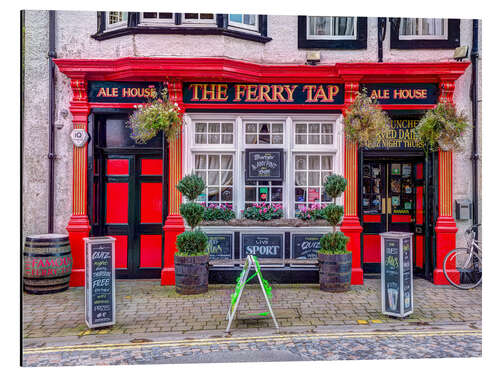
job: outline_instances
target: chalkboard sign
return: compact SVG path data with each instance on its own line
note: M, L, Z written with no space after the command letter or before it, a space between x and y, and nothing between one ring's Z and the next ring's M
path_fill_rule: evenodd
M115 260L114 245L115 239L111 237L95 237L93 238L85 238L86 257L85 258L86 275L85 286L85 317L87 325L91 328L111 325L115 324Z
M249 255L254 255L259 258L268 259L284 259L283 234L241 234L242 239L241 241L242 245L241 258L245 258Z
M246 181L283 181L283 149L246 149L245 155L246 157L245 171Z
M400 293L399 246L399 240L389 239L385 239L384 249L385 248L384 266L385 298L385 307L386 311L399 314L400 308L400 299L399 297Z
M413 301L412 294L412 267L410 245L410 238L404 238L403 241L403 291L404 311L405 313L410 311L413 309L412 305Z
M413 283L412 279L413 275L412 266L412 234L403 232L387 232L381 234L382 248L382 253L381 257L382 261L382 289L381 293L382 299L382 313L399 317L403 317L413 312Z
M291 257L294 259L317 259L317 253L320 248L320 240L323 234L292 234L292 240Z
M233 234L207 234L208 238L208 248L211 260L226 259L233 259Z

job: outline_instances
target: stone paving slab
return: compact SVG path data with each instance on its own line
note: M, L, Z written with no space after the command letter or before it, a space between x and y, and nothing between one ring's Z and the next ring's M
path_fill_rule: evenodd
M208 293L194 296L177 295L173 286L161 286L158 280L116 280L117 324L110 328L89 330L84 321L84 288L73 288L61 293L49 295L35 295L23 294L23 335L26 343L33 339L52 337L82 338L89 335L103 338L125 335L133 337L143 334L184 333L199 331L224 331L228 323L225 319L234 285L210 285ZM272 285L273 289L272 307L283 314L277 319L283 330L294 328L356 325L363 320L371 324L399 323L403 321L383 315L380 311L380 280L366 279L364 285L352 286L350 291L342 293L328 293L320 291L317 284ZM426 280L414 279L414 314L405 319L404 323L463 322L481 322L481 288L463 291L449 286L436 286ZM265 309L266 305L259 285L248 285L244 290L240 305L242 311L248 310ZM232 327L234 331L243 329L264 330L273 328L272 319L235 320Z

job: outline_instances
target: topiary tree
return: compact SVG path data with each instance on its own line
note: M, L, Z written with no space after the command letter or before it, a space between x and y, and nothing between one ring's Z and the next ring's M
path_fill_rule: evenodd
M187 198L190 202L181 204L180 209L181 214L191 229L178 235L176 243L179 255L184 256L205 255L208 243L208 238L206 234L195 228L203 221L204 208L201 204L194 202L205 189L205 182L198 176L193 174L184 177L176 186L180 193Z
M347 180L341 176L333 174L327 177L323 186L326 193L333 199L334 203L327 206L323 209L323 215L328 222L333 228L333 233L329 233L322 236L320 243L321 247L320 252L327 254L342 254L347 253L346 246L348 239L343 233L336 230L337 225L340 223L344 212L343 206L337 205L335 200L344 192L347 185Z

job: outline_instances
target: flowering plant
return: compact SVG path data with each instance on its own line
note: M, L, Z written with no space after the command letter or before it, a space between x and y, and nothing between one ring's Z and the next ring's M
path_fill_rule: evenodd
M386 138L390 128L390 117L377 104L376 100L369 96L364 88L356 97L348 109L344 120L345 130L345 134L348 139L353 142L357 142L360 147L373 147L377 146L381 139Z
M230 221L230 220L235 218L235 214L233 210L231 204L210 204L208 205L204 202L200 204L206 208L203 215L203 220L207 221L211 221L222 220L226 222Z
M173 103L169 100L167 90L163 89L158 97L154 90L152 94L153 99L144 104L134 106L136 109L130 116L126 125L132 130L131 137L135 142L144 144L156 136L158 132L163 131L165 136L168 141L172 141L178 136L182 123L182 117L178 103Z
M251 206L246 208L243 213L245 218L254 220L265 221L282 218L283 214L283 209L281 204L275 203L255 203Z
M300 206L300 207L296 212L296 217L299 219L307 221L309 220L313 220L324 219L323 209L326 207L326 204L313 204L308 207L305 205Z

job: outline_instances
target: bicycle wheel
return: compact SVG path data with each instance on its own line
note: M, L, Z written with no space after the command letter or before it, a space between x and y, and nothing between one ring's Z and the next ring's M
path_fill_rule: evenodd
M443 268L444 274L449 283L457 288L466 290L474 288L482 282L482 264L480 259L475 252L471 256L469 248L458 248L449 252L444 259L443 264ZM456 271L450 267L452 264L456 264L456 269L460 274L460 278L459 283L454 282L450 276L451 270Z

